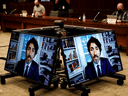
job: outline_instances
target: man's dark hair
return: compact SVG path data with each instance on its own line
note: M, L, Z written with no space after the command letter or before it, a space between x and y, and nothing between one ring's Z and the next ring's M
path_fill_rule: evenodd
M92 42L96 43L96 44L99 48L101 53L101 43L98 41L99 40L93 37L91 37L87 44L88 50L89 53L90 51L90 45Z
M26 51L30 43L33 43L35 48L35 56L37 54L38 46L38 44L35 38L34 37L32 38L27 42Z

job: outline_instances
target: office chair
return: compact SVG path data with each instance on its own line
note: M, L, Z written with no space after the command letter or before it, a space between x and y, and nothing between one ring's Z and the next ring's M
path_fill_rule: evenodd
M52 17L58 17L58 15L59 11L57 10L58 11L51 10L50 15Z

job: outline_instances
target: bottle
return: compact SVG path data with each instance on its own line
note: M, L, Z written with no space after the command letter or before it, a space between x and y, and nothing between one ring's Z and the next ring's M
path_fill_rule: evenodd
M86 17L84 12L83 14L83 22L87 21L86 20Z
M32 13L31 17L34 17L34 13Z

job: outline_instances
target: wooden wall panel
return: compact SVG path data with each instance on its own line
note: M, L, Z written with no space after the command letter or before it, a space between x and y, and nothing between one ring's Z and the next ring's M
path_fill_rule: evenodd
M101 12L97 18L98 19L102 19L106 17L106 14L112 14L116 9L117 4L120 2L122 2L124 4L125 10L128 10L128 5L127 7L128 1L126 0L115 0L117 1L113 0L78 0L80 1L76 0L71 0L70 8L75 10L73 11L79 14L78 15L78 16L82 16L83 13L85 13L87 18L89 19L93 19L94 17L97 13L98 12L100 11Z
M116 9L117 4L120 2L122 2L124 4L125 10L128 10L128 5L127 7L128 1L128 0L70 0L71 4L70 5L70 9L74 9L73 10L76 16L72 16L75 17L77 17L78 19L78 17L83 15L83 13L85 13L88 20L89 19L93 19L94 17L97 13L97 12L101 12L97 18L97 19L101 19L106 18L106 14L112 14ZM28 2L29 1L31 0L27 0L27 2L15 2L9 2L9 0L0 0L0 12L3 12L2 8L2 4L5 3L7 4L7 9L8 13L14 9L16 8L17 9L15 13L20 14L21 12L21 10L27 10L28 12L28 14L32 14L34 3L32 2ZM51 10L53 10L55 6L54 5L54 1L56 0L50 0L53 2L41 2L41 4L43 4L45 6L46 10L46 15L49 16Z
M29 12L27 13L31 15L33 12L34 3L32 2L28 3L25 5L25 9Z

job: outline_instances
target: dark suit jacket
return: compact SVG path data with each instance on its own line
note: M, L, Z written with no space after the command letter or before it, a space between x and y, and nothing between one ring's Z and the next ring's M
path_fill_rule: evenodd
M121 19L123 22L123 20L127 20L128 19L127 16L128 13L125 11L124 11L120 14L121 16L121 18L119 19L119 15L118 11L116 11L112 13L112 15L116 15L117 16L117 20L119 20Z
M31 79L35 80L39 82L39 66L36 62L32 60L32 63L30 67L29 72L27 77ZM19 75L23 76L24 68L25 64L25 60L20 60L22 61L19 61L17 65L15 70Z
M114 73L115 72L111 65L110 64L108 60L109 59L104 58L100 58L101 65L102 75L102 76L106 75L110 73ZM93 62L89 62L85 68L86 79L92 79L97 78L96 72L94 67Z

